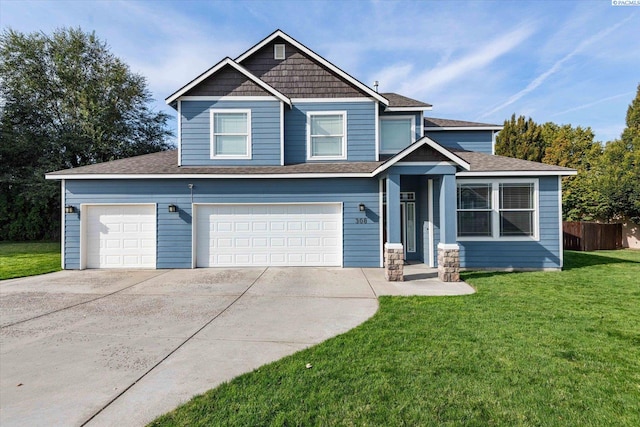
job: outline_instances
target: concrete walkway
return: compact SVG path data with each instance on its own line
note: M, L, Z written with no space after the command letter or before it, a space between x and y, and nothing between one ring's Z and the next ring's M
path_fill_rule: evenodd
M190 398L238 375L352 329L376 313L378 295L430 295L470 293L474 290L466 285L438 283L425 272L408 268L405 277L419 280L393 284L385 283L382 269L294 268L270 268L114 271L97 270L61 272L29 278L0 281L0 424L4 427L22 425L38 426L73 425L109 426L122 425L142 425Z

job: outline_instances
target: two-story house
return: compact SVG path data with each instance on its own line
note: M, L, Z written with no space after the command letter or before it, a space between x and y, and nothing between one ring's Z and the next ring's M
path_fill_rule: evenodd
M434 266L446 259L457 267L471 269L557 269L562 267L561 176L573 174L574 170L494 155L495 134L501 126L424 117L432 105L392 93L378 93L278 29L234 60L227 57L167 97L166 102L178 112L178 148L174 150L49 173L46 178L62 181L63 268L70 269L99 268L177 268L259 266L310 266L383 267L385 251L401 251L404 258Z

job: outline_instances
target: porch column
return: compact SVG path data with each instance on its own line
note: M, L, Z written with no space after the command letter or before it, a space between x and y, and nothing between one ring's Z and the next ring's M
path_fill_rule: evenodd
M457 215L456 216L457 204L457 190L456 186L455 175L451 174L442 175L439 201L440 209L440 242L438 245L438 276L441 281L448 282L452 282L459 281L460 260L459 259L459 247L456 241L457 233L456 227Z
M384 246L385 270L385 278L389 281L403 281L403 255L404 251L401 241L400 204L400 174L389 174L386 179L386 213L387 241Z

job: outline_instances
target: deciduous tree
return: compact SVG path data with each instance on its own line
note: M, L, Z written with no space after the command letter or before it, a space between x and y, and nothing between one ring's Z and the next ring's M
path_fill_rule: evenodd
M68 28L55 31L50 35L39 33L26 34L6 29L0 37L0 240L16 240L50 238L59 234L59 184L44 181L44 172L79 166L163 150L169 147L170 132L167 128L168 114L153 111L150 106L152 99L144 77L131 71L127 65L109 51L109 47L93 33Z
M608 142L605 147L603 154L596 167L596 188L608 201L607 214L608 219L629 219L635 223L640 225L640 85L638 85L636 96L628 108L626 118L626 127L623 132L620 139Z

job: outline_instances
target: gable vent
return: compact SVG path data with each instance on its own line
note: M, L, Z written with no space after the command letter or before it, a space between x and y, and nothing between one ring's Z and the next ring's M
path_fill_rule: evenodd
M277 60L284 60L285 58L285 45L283 44L275 44L274 47L274 59Z

